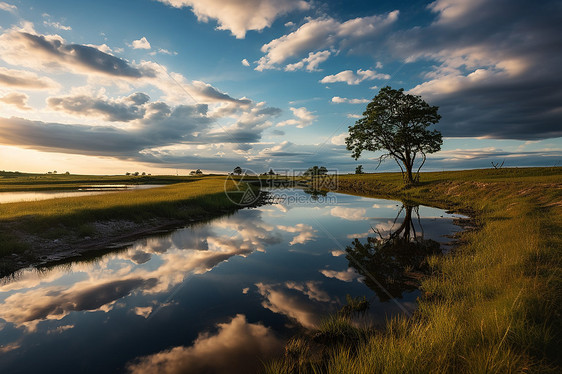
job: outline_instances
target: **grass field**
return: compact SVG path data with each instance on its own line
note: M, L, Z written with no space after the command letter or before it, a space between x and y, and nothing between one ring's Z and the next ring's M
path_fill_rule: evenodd
M175 183L188 182L199 178L188 176L99 176L64 174L32 174L0 171L0 192L23 191L68 190L73 190L85 185L94 184L171 184Z
M154 222L154 225L173 220L182 221L210 218L239 208L228 199L224 192L225 186L225 177L210 176L202 178L190 178L188 182L175 183L166 186L142 190L135 190L80 197L61 198L29 202L21 202L0 204L0 258L15 253L26 253L32 263L35 249L29 239L34 238L35 242L40 243L39 239L44 239L45 243L55 240L77 241L86 237L94 238L105 233L96 231L95 222L113 222L124 220L139 223ZM81 183L116 183L112 178L82 177ZM41 180L41 186L60 185L62 181L75 182L60 176L47 183ZM34 186L28 177L22 177L16 183ZM159 183L165 178L156 178ZM228 182L226 188L233 187Z
M382 331L355 327L345 317L332 317L319 330L289 341L284 358L267 364L268 373L445 373L519 373L560 372L562 297L562 168L529 168L520 169L478 170L422 174L420 186L405 188L399 173L342 176L339 180L339 191L359 195L407 200L471 213L480 229L463 233L460 246L450 255L427 258L433 273L422 282L423 297L418 300L418 309L412 318L396 317L389 320ZM332 343L319 346L314 337L332 336Z

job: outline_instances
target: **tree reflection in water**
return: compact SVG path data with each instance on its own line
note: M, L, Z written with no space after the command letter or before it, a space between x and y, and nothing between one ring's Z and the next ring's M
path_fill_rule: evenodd
M357 238L346 249L349 266L354 268L359 274L363 275L365 284L376 293L380 301L387 301L393 298L400 298L404 292L412 291L418 289L421 276L429 270L426 259L429 255L440 254L442 250L439 243L430 239L424 239L423 231L419 214L419 206L404 204L395 218L393 228L403 211L405 212L403 220L397 229L384 234L378 230L372 229L378 236L367 237L367 243L361 243ZM413 211L416 215L420 232L416 231L412 215Z
M326 197L328 192L329 191L323 190L321 190L313 188L306 188L302 190L308 195L310 195L312 201L318 201L320 197Z

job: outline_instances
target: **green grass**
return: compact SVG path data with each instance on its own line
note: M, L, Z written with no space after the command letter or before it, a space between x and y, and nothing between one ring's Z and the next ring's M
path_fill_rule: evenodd
M126 184L130 185L141 184L171 184L175 183L188 182L201 179L201 177L183 176L101 176L53 174L29 174L6 172L0 172L0 192L17 191L34 191L57 190L73 190L85 185L96 184Z
M407 200L473 213L480 229L463 233L460 246L448 256L435 256L428 260L434 273L422 281L423 297L418 300L418 309L412 317L395 317L388 321L385 328L377 331L369 329L367 339L357 348L344 344L328 344L323 355L300 357L298 368L285 358L267 365L266 373L423 373L427 372L484 373L517 373L560 372L562 297L562 168L529 168L523 169L477 170L422 174L421 185L405 188L398 173L341 176L339 183L340 191L359 195Z
M79 238L96 236L97 234L92 224L99 221L126 220L137 222L152 220L185 220L193 218L200 219L218 215L222 212L235 210L237 206L230 201L224 192L225 186L225 178L216 176L196 179L190 182L179 183L150 189L125 191L80 197L61 198L37 201L0 204L0 257L30 249L24 244L26 235L31 234L53 240L71 233Z

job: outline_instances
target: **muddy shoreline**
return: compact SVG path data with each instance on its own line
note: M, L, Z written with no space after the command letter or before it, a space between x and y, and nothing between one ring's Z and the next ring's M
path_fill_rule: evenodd
M154 218L140 222L135 222L131 220L116 220L96 221L91 224L95 230L95 235L80 237L74 232L70 231L65 235L53 239L49 239L26 232L19 232L16 228L13 232L29 249L19 253L13 253L0 258L0 277L10 276L19 271L30 267L39 268L47 267L103 255L127 247L135 241L147 237L160 234L166 234L178 229L192 225L204 223L210 220L234 213L242 207L234 207L230 209L224 209L216 212L195 216L185 220L162 218ZM15 223L7 223L15 227Z

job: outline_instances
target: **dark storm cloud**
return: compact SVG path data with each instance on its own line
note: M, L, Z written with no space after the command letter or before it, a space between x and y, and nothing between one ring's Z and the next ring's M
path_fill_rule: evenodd
M225 129L219 132L207 135L208 141L214 143L253 143L258 142L261 138L261 131L250 130L240 129Z
M182 105L171 110L168 106L159 106L159 112L151 111L158 120L151 117L141 120L138 127L126 130L110 126L98 126L74 125L36 121L13 117L9 118L0 118L0 144L20 146L38 149L45 151L71 153L89 155L99 155L132 158L139 157L138 152L147 148L163 146L197 139L196 133L207 131L211 121L206 115L207 105L186 106Z
M126 61L122 59L103 52L93 47L76 44L65 44L58 40L48 40L42 35L34 35L29 33L19 32L20 36L30 48L45 52L68 62L81 65L91 70L116 76L139 78L143 76L154 77L154 72L147 70L143 71L133 67Z
M110 121L121 121L125 122L137 119L143 118L145 114L145 109L140 106L149 100L148 95L141 93L136 93L122 100L118 101L82 95L59 97L51 97L47 99L47 104L51 109L76 115L89 116L99 116Z
M508 139L541 139L562 136L562 33L559 28L562 23L562 5L560 1L493 0L474 2L455 0L438 0L427 7L438 16L430 26L417 28L395 34L389 41L388 46L394 54L410 61L425 59L438 62L434 70L426 76L426 82L411 90L438 107L443 117L440 127L444 135L468 137L481 136Z
M1 35L2 59L12 64L36 67L40 66L46 68L59 68L63 66L72 70L77 70L83 72L93 72L117 77L130 78L155 77L155 72L150 68L144 67L138 68L132 66L125 60L101 51L94 47L77 44L68 44L61 37L40 35L20 31L12 30Z
M41 122L12 117L12 118L0 118L0 140L1 144L27 147L47 151L72 153L88 155L102 155L111 156L131 154L149 145L150 141L140 136L133 136L128 132L113 127L99 126L83 126Z

